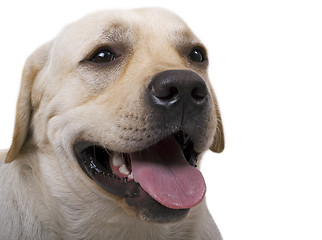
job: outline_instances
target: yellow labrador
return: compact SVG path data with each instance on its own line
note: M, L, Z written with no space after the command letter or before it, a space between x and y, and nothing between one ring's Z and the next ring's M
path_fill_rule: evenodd
M107 239L120 240L129 239L138 240L221 239L220 234L205 204L204 197L206 189L204 179L197 167L201 154L209 148L215 152L221 152L224 147L223 130L218 105L207 75L208 59L206 49L182 20L170 12L160 9L137 9L119 11L97 12L65 27L57 37L37 50L26 62L18 101L13 141L9 151L0 153L0 239Z

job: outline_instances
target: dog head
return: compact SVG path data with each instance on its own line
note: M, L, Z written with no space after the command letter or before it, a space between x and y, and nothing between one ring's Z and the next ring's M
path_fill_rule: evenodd
M205 193L205 184L201 174L196 166L201 154L209 148L215 152L221 152L224 148L223 128L217 101L207 75L208 58L205 47L195 36L183 21L170 12L159 9L139 9L128 11L114 11L94 13L64 28L56 38L39 49L26 61L18 103L13 141L6 158L7 163L13 161L20 153L25 141L32 141L39 151L53 151L61 167L62 174L76 192L81 185L103 197L116 202L128 213L148 221L157 222L174 221L184 218L190 209L202 201Z

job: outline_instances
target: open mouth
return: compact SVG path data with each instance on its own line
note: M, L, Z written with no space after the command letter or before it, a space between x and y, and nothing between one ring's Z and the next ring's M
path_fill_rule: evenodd
M95 143L84 141L77 142L74 146L75 155L82 170L101 187L106 191L114 195L132 199L139 198L143 188L146 194L167 208L174 209L188 209L196 205L201 202L205 194L206 188L204 180L200 172L196 167L199 153L194 150L193 141L184 132L180 131L143 150L131 153L120 153L109 150Z

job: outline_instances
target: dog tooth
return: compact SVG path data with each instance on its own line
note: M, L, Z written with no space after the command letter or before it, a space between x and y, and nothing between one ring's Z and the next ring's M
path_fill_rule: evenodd
M132 173L128 175L128 181L130 181L134 179L133 174L133 172L130 172Z
M120 173L124 174L125 175L129 175L130 173L128 169L124 163L119 169Z
M113 160L112 158L113 165L119 167L125 164L124 158L123 158L121 154L117 153L114 153Z

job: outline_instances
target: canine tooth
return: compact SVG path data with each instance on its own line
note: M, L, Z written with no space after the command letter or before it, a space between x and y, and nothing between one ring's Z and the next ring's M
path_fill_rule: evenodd
M128 175L128 179L129 181L133 180L134 176L133 178L133 172L130 172L132 173Z
M124 174L125 175L129 175L130 173L125 164L123 164L119 169L120 173Z
M117 153L114 153L113 159L112 161L114 166L120 167L121 166L125 164L124 158L123 158L121 154Z

